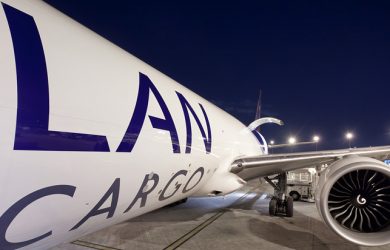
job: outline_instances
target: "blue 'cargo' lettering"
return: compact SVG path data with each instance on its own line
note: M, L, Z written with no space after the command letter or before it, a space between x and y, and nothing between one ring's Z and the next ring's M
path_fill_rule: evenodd
M24 197L11 206L5 213L1 215L0 220L0 249L5 250L11 250L24 247L34 243L48 237L52 234L52 230L35 238L27 240L20 242L9 242L6 238L6 233L10 225L19 213L23 211L27 206L36 201L47 196L58 195L58 194L73 197L76 187L67 185L59 185L55 186L52 186L40 189Z
M8 250L9 249L15 249L27 246L46 238L52 235L52 230L32 239L19 242L11 242L6 239L6 234L8 229L17 216L30 205L40 199L53 195L65 195L73 198L76 191L76 186L66 185L56 185L52 186L46 187L31 193L22 198L7 209L0 217L0 249ZM88 220L93 217L107 213L105 219L109 219L113 217L116 211L118 203L120 190L120 178L116 178L102 197L90 211L76 224L69 231L75 230L81 227ZM178 192L181 186L185 184L180 193L184 194L195 188L200 182L203 177L204 171L204 167L198 167L191 176L189 176L187 181L180 184L176 182L173 192L168 195L165 194L168 189L176 178L181 175L185 177L187 176L188 172L187 170L180 170L173 175L163 187L159 193L158 202L162 202L174 197ZM156 188L159 183L160 178L158 174L154 173L146 174L137 193L129 206L124 212L125 213L129 212L140 199L140 208L145 206L148 201L148 197ZM111 202L108 207L102 208L103 204L105 204L111 196ZM197 176L195 181L192 180Z
M86 221L91 217L102 214L107 213L108 213L106 219L110 218L114 215L117 205L119 196L120 186L120 180L121 179L117 178L101 199L89 213L79 222L73 227L70 231L77 229L79 227ZM111 195L111 204L110 206L106 208L100 209L101 207L106 201Z

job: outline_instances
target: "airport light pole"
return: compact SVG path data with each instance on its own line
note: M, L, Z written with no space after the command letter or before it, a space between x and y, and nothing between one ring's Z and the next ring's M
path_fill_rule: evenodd
M296 138L294 137L289 137L288 142L290 144L295 144L296 142Z
M270 144L271 148L270 146L269 148L272 154L273 148L272 147L275 143L275 141L274 140L270 140Z
M348 141L349 148L351 148L351 141L353 138L354 137L353 133L349 132L348 131L345 135L345 137Z
M299 142L295 137L291 137L287 138L287 142L284 144L275 144L275 141L269 142L269 147L270 149L286 147L290 147L290 151L292 151L291 147L292 148L296 146L306 145L318 143L321 140L319 136L315 138L313 136L313 140Z
M292 146L295 145L296 141L296 138L291 136L290 138L289 136L288 143L289 144ZM290 151L291 153L293 150L291 146Z
M316 152L318 148L318 142L320 141L320 137L318 135L314 135L313 137L313 141L315 144Z

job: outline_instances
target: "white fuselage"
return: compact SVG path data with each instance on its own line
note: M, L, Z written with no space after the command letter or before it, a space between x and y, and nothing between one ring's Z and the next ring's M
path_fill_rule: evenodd
M13 1L5 0L0 8L0 160L0 249L27 248L46 248L150 211L189 196L210 194L215 191L220 191L224 194L231 192L242 186L242 180L229 172L231 162L239 155L257 155L261 152L259 144L251 131L233 117L163 74L40 1ZM36 53L44 57L46 71L40 60L36 60ZM47 73L47 85L31 79L43 79ZM43 56L38 49L40 42L43 49ZM35 23L39 36L33 30ZM169 123L167 113L172 118ZM188 144L188 134L192 140Z

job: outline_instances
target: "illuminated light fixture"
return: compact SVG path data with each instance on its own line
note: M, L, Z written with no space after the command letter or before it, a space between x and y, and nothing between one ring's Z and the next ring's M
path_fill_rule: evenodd
M296 138L295 137L291 137L288 139L288 143L291 144L295 144L296 142Z
M316 135L314 136L313 137L313 141L315 142L319 142L320 141L320 137Z
M354 134L350 132L347 132L345 135L345 136L348 141L349 148L351 148L351 141L354 137Z
M271 140L270 143L272 145L276 144L275 143L274 140Z
M345 136L347 138L345 139L351 140L354 136L351 132L347 132Z

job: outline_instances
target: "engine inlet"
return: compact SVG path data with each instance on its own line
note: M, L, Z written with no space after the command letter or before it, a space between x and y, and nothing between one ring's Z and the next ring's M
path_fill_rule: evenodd
M344 175L336 181L331 190L328 197L328 206L331 216L341 225L346 228L363 233L377 232L387 227L390 223L390 178L383 173L372 170L355 170Z

